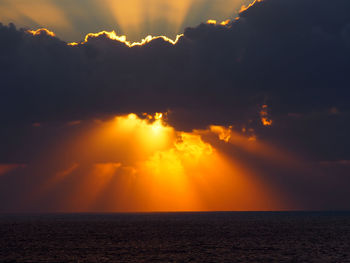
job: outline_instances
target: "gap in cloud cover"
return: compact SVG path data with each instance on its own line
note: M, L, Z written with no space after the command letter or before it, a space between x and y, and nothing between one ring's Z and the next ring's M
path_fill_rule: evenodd
M16 171L15 166L3 171L4 180L11 186L16 186L12 193L2 188L4 196L9 197L7 204L1 204L2 211L72 212L141 211L207 211L230 210L279 210L298 205L288 198L288 194L278 189L278 185L264 180L261 171L257 170L243 157L245 152L257 158L261 158L267 162L281 162L288 166L294 165L293 160L285 153L273 149L247 136L241 135L230 127L213 126L206 129L183 132L169 125L166 120L167 113L143 114L144 115L129 114L103 120L90 121L61 124L60 128L64 133L61 140L48 149L36 148L40 154L21 169ZM227 149L241 152L240 156L233 154L228 154ZM38 133L45 127L34 127L34 133ZM48 127L53 125L47 122Z
M138 41L149 35L163 35L175 39L177 35L183 33L184 29L189 26L195 26L210 19L221 21L234 18L243 5L249 4L252 0L180 0L176 1L170 0L80 0L73 1L69 0L38 0L34 1L20 0L0 0L0 21L3 23L14 23L20 27L33 28L45 27L54 32L63 40L70 42L75 42L84 38L84 36L91 32L110 31L114 30L119 35L126 35L129 41Z

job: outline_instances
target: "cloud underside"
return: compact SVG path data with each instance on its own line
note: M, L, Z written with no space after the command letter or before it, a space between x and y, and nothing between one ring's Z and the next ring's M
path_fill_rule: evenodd
M346 1L337 1L332 7L324 0L315 5L310 1L286 1L269 0L257 1L240 13L239 19L226 25L202 24L194 28L188 28L174 46L163 38L157 38L143 45L130 48L123 42L111 38L105 34L90 36L84 44L72 46L45 32L34 35L17 29L12 25L0 27L0 35L3 40L0 45L0 74L1 80L0 119L3 123L14 122L73 121L124 113L139 112L173 111L173 116L169 121L183 129L190 129L211 124L229 124L254 122L260 119L260 106L268 104L274 119L281 119L280 125L302 126L310 133L315 124L322 128L326 126L334 132L340 132L334 125L341 125L343 130L347 130L338 118L345 118L349 109L348 75L350 50L350 21L348 13L350 6Z
M12 25L0 25L0 120L2 124L0 131L0 163L7 167L6 163L28 163L36 149L49 149L52 142L59 143L62 134L70 133L84 121L105 120L112 116L134 113L168 112L168 123L178 131L191 131L195 129L205 129L210 125L230 126L239 131L253 131L257 138L282 148L321 166L331 175L333 170L335 181L323 185L328 193L337 188L339 193L345 193L343 186L347 181L348 165L344 165L350 160L350 150L344 145L350 145L349 103L350 41L350 2L340 0L330 1L294 0L260 0L242 10L237 20L223 24L204 23L194 28L187 28L177 42L172 43L164 38L157 38L140 45L130 47L122 40L107 34L90 35L83 43L69 45L46 30L35 33L19 29ZM294 180L290 187L306 192L302 185ZM284 180L282 169L280 178L276 175L273 180ZM55 129L63 123L64 128ZM314 176L319 172L309 171ZM39 132L34 134L33 129Z
M319 1L316 8L310 1L286 1L282 3L275 0L257 2L241 13L239 19L226 26L207 24L187 29L175 46L161 38L156 39L145 45L128 48L123 42L111 39L104 34L88 38L86 44L72 47L45 32L32 36L12 26L1 26L1 74L2 83L1 120L25 119L36 120L62 118L71 118L75 115L82 118L95 114L160 110L179 108L200 110L211 109L221 113L243 111L254 105L261 105L264 101L272 103L277 113L302 113L336 107L344 109L348 106L346 92L350 30L347 12L349 5L343 1L329 7L327 1ZM330 15L329 8L333 8L335 12Z

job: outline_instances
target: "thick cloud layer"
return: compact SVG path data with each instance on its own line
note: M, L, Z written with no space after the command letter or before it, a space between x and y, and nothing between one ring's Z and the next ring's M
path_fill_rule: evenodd
M350 88L350 2L346 0L337 0L330 2L326 0L267 0L258 1L240 14L239 19L226 26L201 23L198 27L186 29L182 38L174 45L160 38L142 46L128 47L122 42L113 40L106 35L91 37L83 44L71 46L57 38L51 36L44 31L34 36L12 25L0 25L0 119L1 123L0 136L3 147L0 153L1 162L24 163L32 153L32 145L46 147L56 132L47 137L31 134L31 128L22 128L33 123L62 122L97 118L131 112L153 112L170 111L169 122L180 130L189 130L215 124L253 128L259 138L301 155L335 173L335 186L325 190L328 194L348 180L350 153L348 148L350 129ZM272 127L264 127L260 121L262 105L268 105L269 114L273 121ZM34 140L30 146L26 146L29 140Z
M43 33L38 36L32 36L21 30L17 30L13 25L1 27L1 75L2 83L1 120L27 119L32 120L80 117L88 117L97 113L114 113L130 111L144 111L180 108L189 109L212 109L221 113L226 112L231 114L239 109L256 105L264 101L271 102L278 113L319 111L334 107L345 110L347 106L349 57L350 53L350 20L348 13L350 6L346 1L336 1L330 7L328 1L283 1L271 0L257 3L240 15L240 19L227 27L203 24L195 28L188 28L183 37L175 47L159 39L141 47L128 48L122 43L111 40L106 37L90 38L87 44L76 47L67 46L64 42Z
M33 36L22 30L17 30L14 25L0 27L1 86L0 119L2 123L27 121L32 122L85 119L97 116L130 112L149 112L171 110L175 112L174 117L183 128L194 128L198 125L206 125L215 122L226 124L258 119L261 104L269 104L275 118L282 118L281 122L287 121L299 126L305 123L293 123L302 116L307 126L316 121L318 126L329 120L326 126L343 125L339 115L348 115L350 52L350 4L344 0L337 0L330 5L329 1L279 0L266 0L255 4L240 14L240 18L227 26L203 24L195 28L188 28L176 46L159 39L140 47L129 48L123 43L109 39L107 36L91 37L86 44L73 47L44 33Z

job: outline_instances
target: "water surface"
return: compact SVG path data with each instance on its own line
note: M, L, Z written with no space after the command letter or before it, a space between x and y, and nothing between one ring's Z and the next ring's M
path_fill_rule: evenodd
M218 212L214 213L156 213L134 214L52 214L30 215L0 215L0 262L146 262L150 261L159 262L350 262L350 212Z

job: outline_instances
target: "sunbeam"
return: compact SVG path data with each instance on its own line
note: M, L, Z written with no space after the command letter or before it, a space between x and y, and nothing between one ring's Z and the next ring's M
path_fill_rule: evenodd
M50 158L55 159L64 155L67 163L61 171L53 172L52 176L42 182L29 200L46 199L63 189L64 193L54 206L57 211L185 211L244 210L271 210L282 207L285 198L271 186L259 179L259 172L249 168L249 164L233 159L220 150L219 144L224 141L230 147L241 147L249 142L247 137L240 137L239 144L235 143L239 137L226 128L217 125L207 129L188 132L178 131L166 123L167 113L157 113L153 115L147 114L138 115L134 114L118 116L108 121L99 121L82 130L79 136L67 140ZM251 148L251 154L260 155L260 147Z
M33 2L29 2L24 0L2 0L0 3L0 22L7 23L13 22L20 26L33 28L44 27L54 32L65 41L71 42L76 41L89 32L110 31L114 30L117 34L126 35L129 40L133 42L137 42L149 35L164 36L174 39L179 35L183 33L185 28L189 26L195 26L210 19L214 19L218 21L225 21L235 18L241 8L242 5L247 5L252 1L248 0L218 0L214 2L210 0L180 0L176 1L170 0L103 0L99 1L95 0L76 1L60 0L38 0Z

